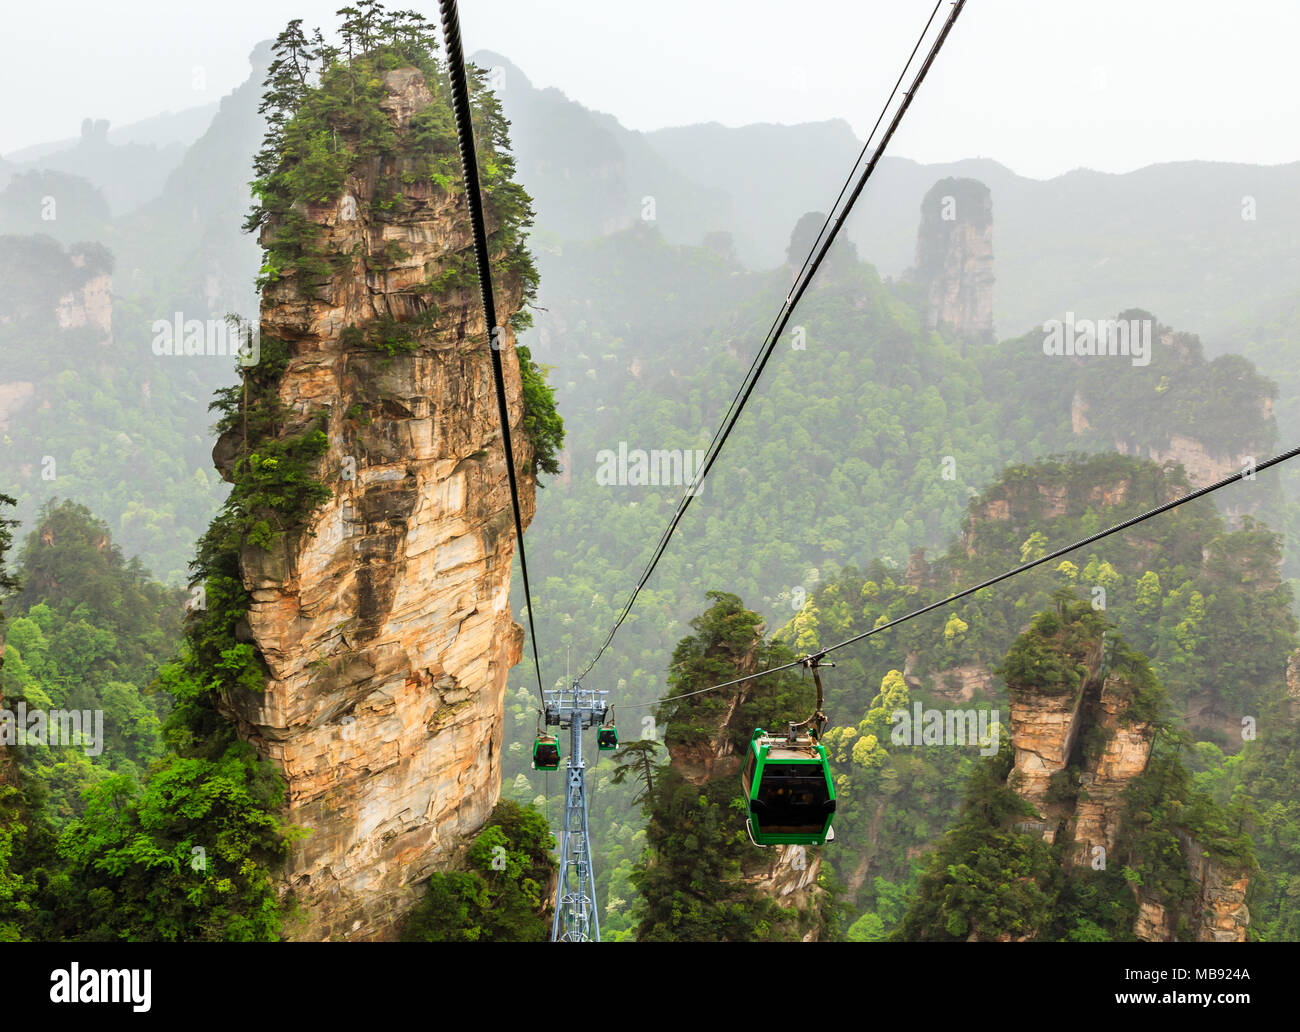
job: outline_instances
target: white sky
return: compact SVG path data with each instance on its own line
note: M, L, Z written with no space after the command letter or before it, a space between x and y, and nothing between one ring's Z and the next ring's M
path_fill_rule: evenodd
M970 0L890 152L926 162L989 156L1024 174L1042 178L1081 166L1119 173L1162 160L1209 159L1273 164L1300 159L1300 4L1293 0ZM845 118L864 136L933 5L933 0L641 0L461 0L461 21L467 49L491 48L511 59L539 86L552 86L638 130L713 120L730 125ZM298 16L309 26L332 26L341 0L185 0L48 0L7 6L0 52L0 153L78 133L82 117L108 118L116 125L216 100L248 76L247 52ZM395 0L395 6L418 6L436 21L437 4Z

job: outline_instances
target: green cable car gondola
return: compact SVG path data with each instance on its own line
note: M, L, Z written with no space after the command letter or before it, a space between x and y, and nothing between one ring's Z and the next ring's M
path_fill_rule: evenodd
M539 733L536 738L533 749L533 766L535 770L552 771L558 770L561 758L559 745L555 736Z
M757 845L796 844L819 845L834 837L831 823L836 807L833 781L825 748L811 736L792 737L768 734L759 727L751 739L741 780L749 813L747 827L751 840Z
M801 663L813 671L817 696L816 707L813 716L799 724L791 723L787 735L772 735L757 727L750 740L741 778L748 813L747 830L751 841L760 846L788 844L820 845L834 838L831 822L836 809L835 791L827 754L819 739L827 721L823 712L824 694L819 672L820 656L807 656Z
M600 726L597 731L597 746L599 751L604 752L610 752L616 750L618 746L618 735L616 726L612 724L608 725Z

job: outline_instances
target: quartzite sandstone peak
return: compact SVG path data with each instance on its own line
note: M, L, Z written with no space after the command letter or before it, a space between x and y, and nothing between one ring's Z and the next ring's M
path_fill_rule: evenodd
M319 469L333 496L313 512L306 533L266 549L245 545L240 570L252 598L247 629L272 674L264 695L225 698L225 708L247 738L279 768L287 785L287 821L311 832L295 843L283 877L306 916L285 930L299 939L391 938L421 879L453 862L489 815L499 795L503 705L508 670L520 659L522 635L507 604L514 543L509 493L484 318L476 291L454 289L432 298L424 285L473 252L464 196L408 174L395 204L372 205L382 182L400 181L410 159L396 152L356 162L337 201L305 207L325 255L343 257L326 283L301 291L289 277L264 289L260 335L289 343L290 357L277 393L304 425L323 416L330 445ZM520 377L509 318L523 303L523 286L504 275L497 282L511 432L516 444L524 522L536 511L531 447L523 431ZM385 72L383 109L400 138L410 132L411 117L434 101L423 74L411 67ZM436 318L413 332L421 345L411 353L389 354L345 331L392 319L404 324L429 311ZM226 467L242 445L233 430L216 447L218 466Z
M1108 670L1103 657L1104 642L1100 639L1089 644L1084 673L1076 690L1065 694L1044 693L1031 686L1008 682L1014 766L1008 784L1035 809L1039 819L1021 823L1021 830L1039 834L1050 844L1065 835L1071 864L1092 868L1116 856L1126 803L1125 789L1147 769L1156 730L1154 722L1133 716L1130 700L1135 692L1126 675ZM1191 936L1199 941L1244 941L1250 917L1245 901L1250 879L1247 873L1211 859L1190 834L1179 832L1180 847L1196 894L1181 916L1177 908L1156 899L1143 887L1133 888L1139 910L1133 933L1143 941L1172 941L1178 937L1178 918L1184 916ZM1053 776L1063 774L1072 761L1080 767L1078 796L1052 797ZM1103 731L1101 749L1089 750L1081 745L1091 731Z
M924 292L928 328L946 330L962 340L987 342L993 340L993 293L994 277L992 239L993 226L991 194L987 187L975 180L950 178L938 181L923 198L917 244L915 275Z

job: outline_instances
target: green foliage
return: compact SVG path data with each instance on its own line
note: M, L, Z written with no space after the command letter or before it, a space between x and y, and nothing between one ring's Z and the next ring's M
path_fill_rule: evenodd
M370 0L341 12L340 45L327 44L319 29L308 39L297 19L276 39L260 111L267 116L267 134L255 163L254 204L244 228L261 232L265 253L259 288L291 281L304 296L314 296L322 283L351 260L351 255L327 255L312 208L337 205L363 168L383 168L373 206L380 215L410 206L401 190L420 181L445 194L462 191L455 126L445 68L436 56L436 35L418 12L388 9ZM523 303L510 320L517 333L532 323L527 307L536 297L538 274L525 242L533 217L530 197L516 181L507 121L480 68L467 69L490 251L498 289L517 291ZM413 353L428 343L428 332L447 297L476 285L477 275L471 253L449 255L444 269L421 286L424 304L418 318L401 322L389 314L343 332L345 344L371 346L391 356ZM544 368L533 361L527 346L516 347L524 406L524 429L534 448L533 470L556 475L564 430ZM416 70L431 93L431 104L412 115L408 132L399 135L382 103L388 94L388 74L403 67ZM398 243L390 240L380 254L366 256L367 268L384 269L407 256Z
M908 940L983 940L1033 938L1050 917L1052 899L1050 889L1056 867L1050 848L1038 834L1016 831L1012 824L1033 814L1030 806L1004 784L1013 757L1010 741L1004 738L999 753L980 764L968 784L958 824L941 838L929 867L918 883L916 897L893 937Z
M1226 808L1231 818L1226 831L1246 830L1259 868L1252 873L1247 900L1251 916L1248 936L1255 941L1279 942L1300 940L1300 722L1285 702L1260 715L1258 739L1248 742L1240 753L1226 757L1212 746L1202 745L1207 755L1206 770L1194 776L1194 784Z
M435 873L430 877L424 898L407 916L401 937L406 941L443 942L546 942L550 933L550 901L546 894L556 866L550 850L555 846L544 816L533 808L504 800L499 802L467 853L465 870Z
M1191 777L1180 758L1180 750L1188 744L1184 735L1158 737L1145 771L1125 788L1126 805L1118 848L1131 868L1141 871L1141 884L1153 897L1172 905L1188 906L1194 899L1197 887L1188 872L1186 839L1189 835L1206 855L1231 871L1251 871L1257 866L1249 836L1244 833L1245 813L1240 809L1229 815L1206 794L1195 789Z
M210 609L191 614L181 662L164 662L177 646L185 593L154 583L137 560L125 561L106 526L81 505L51 502L45 506L19 557L23 583L7 633L6 699L24 701L32 708L101 711L105 735L96 752L73 745L30 745L19 751L25 820L4 833L0 851L12 854L24 885L21 930L32 938L72 941L129 940L278 939L281 910L269 873L285 854L286 839L273 815L283 801L277 780L214 712L211 687L225 675L246 678L252 649L235 641L229 624L217 635L215 624L232 619L231 603L218 586L206 594ZM228 669L206 672L193 657L224 649ZM174 751L163 752L163 730Z
M66 909L76 917L75 931L65 928L63 938L90 941L119 939L256 941L279 939L282 914L270 873L287 852L286 841L272 812L282 804L282 788L248 745L232 743L216 760L169 755L153 770L142 792L123 777L108 778L89 793L87 813L63 830L58 852L67 865L65 889L73 892Z
M1042 333L1011 344L962 346L924 330L923 299L847 255L836 267L825 266L799 309L808 350L779 346L725 451L675 539L600 668L628 705L651 705L664 688L658 676L705 591L718 585L744 598L796 652L847 637L1017 564L1023 544L1039 531L1049 551L1166 500L1189 486L1182 473L1114 452L1116 441L1073 431L1071 409L1082 366L1042 356ZM771 298L788 290L788 272L749 273L717 249L681 246L645 225L587 242L564 241L562 254L539 250L551 319L528 343L548 365L566 421L569 477L550 485L542 515L528 533L542 667L562 672L567 656L593 655L647 557L627 542L655 541L678 505L680 487L602 487L595 474L601 449L705 447L771 318ZM1109 583L1106 616L1151 665L1177 712L1253 712L1282 689L1290 589L1242 585L1241 576L1207 566L1205 551L1234 533L1203 500L840 653L832 721L856 729L888 671L907 666L913 699L931 706L939 689L954 693L1000 660L1033 614L1050 606L1053 591L1070 582L1082 597ZM836 769L853 791L841 794L838 850L905 884L915 855L955 817L971 757L966 750L893 748L879 775ZM1186 581L1201 597L1247 595L1259 612L1233 614L1213 651L1205 619L1175 636L1190 594L1175 594ZM609 802L611 834L598 831L597 874L630 858L624 843L639 827L627 793ZM525 755L533 720L516 697L526 682L520 670L511 675L511 724L521 751L507 753L506 775L529 774ZM1137 612L1138 583L1149 571L1158 575L1163 597L1155 615ZM871 881L847 863L840 871L860 912L870 903ZM1267 440L1271 423L1257 405L1237 407L1250 440ZM1237 445L1204 434L1193 412L1177 431L1223 454ZM1171 361L1161 374L1174 383L1208 375ZM974 705L997 706L1000 685L989 694L977 685ZM1128 376L1129 364L1098 362L1116 382ZM951 615L968 625L966 634L942 634ZM924 548L926 561L909 577L908 559ZM692 374L682 367L682 341L690 342ZM1095 553L1097 580L1082 577ZM1100 455L1061 454L1084 446ZM681 428L706 427L699 439Z
M27 877L14 863L15 851L21 849L28 829L23 820L20 792L7 782L11 764L0 746L0 942L20 941L23 937L21 921L30 909L29 899L32 887ZM18 587L19 581L7 568L6 559L12 544L12 528L16 521L0 516L0 603ZM16 504L16 499L0 492L0 510ZM0 641L4 640L6 630L5 611L0 604ZM5 655L0 652L0 669L4 667ZM0 691L0 704L8 704Z
M192 544L220 501L220 479L209 472L211 444L205 433L201 398L210 392L215 358L160 358L151 351L152 324L159 312L191 307L179 298L146 302L115 294L111 343L98 324L59 326L60 299L78 300L96 277L112 270L115 261L102 245L79 243L65 249L47 237L0 237L0 309L8 317L0 323L0 347L7 381L30 382L40 404L25 404L0 434L0 467L8 474L6 487L18 501L17 515L30 527L42 506L58 497L72 497L106 519L126 554L145 555L163 582L180 583ZM63 225L65 197L59 194L59 219L46 226Z
M1105 620L1086 603L1078 600L1070 592L1057 592L1058 608L1038 613L1027 632L1019 637L996 672L1005 679L1011 691L1053 695L1075 693L1081 689L1087 668L1084 661L1087 648L1098 640L1105 625Z
M560 474L559 456L564 440L564 422L558 411L554 390L547 381L548 369L532 361L531 351L526 346L518 345L515 349L519 365L524 405L524 428L534 448L534 470L553 475Z
M645 740L621 743L614 759L615 769L610 779L611 784L622 785L630 778L642 785L631 799L634 804L644 803L654 790L654 773L659 745L653 738Z
M9 705L24 702L29 710L54 710L98 714L104 738L77 744L30 743L17 753L24 782L42 785L44 817L58 827L83 810L81 792L113 771L136 781L161 753L161 721L167 716L169 699L149 689L161 664L177 644L184 593L155 583L138 560L126 561L105 525L81 505L53 500L44 506L18 557L24 587L13 596L6 646L5 695ZM96 720L92 718L85 725L93 740Z
M33 886L28 876L14 865L15 850L20 850L28 829L22 818L21 799L19 790L0 781L0 942L23 941L23 928L29 919Z

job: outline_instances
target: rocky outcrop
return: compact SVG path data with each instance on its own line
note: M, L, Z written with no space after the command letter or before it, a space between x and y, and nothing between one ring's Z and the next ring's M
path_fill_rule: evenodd
M1115 442L1116 450L1121 454L1133 454L1137 457L1143 457L1155 462L1182 464L1193 486L1200 487L1213 483L1243 469L1251 458L1257 461L1265 457L1245 452L1237 454L1217 454L1200 441L1181 434L1172 434L1166 447L1151 446L1144 448L1138 444L1131 447L1128 442L1120 440Z
M980 547L979 532L983 524L1008 522L1027 534L1047 520L1088 510L1117 507L1139 495L1152 506L1168 501L1181 493L1179 483L1148 475L1151 471L1135 467L1130 473L1121 473L1108 469L1103 476L1087 477L1076 475L1043 475L996 484L970 505L962 538L963 547L968 556L974 556Z
M1105 743L1099 756L1087 758L1079 779L1080 792L1074 806L1072 834L1074 845L1074 864L1081 866L1089 865L1099 856L1109 856L1115 852L1124 804L1123 793L1132 780L1145 770L1151 752L1154 729L1149 722L1127 719L1128 705L1121 695L1118 679L1108 676L1101 686L1092 718L1104 733Z
M1273 411L1276 387L1243 359L1222 357L1207 362L1199 337L1160 325L1152 314L1135 308L1094 324L1100 340L1101 325L1128 326L1127 337L1145 342L1129 360L1127 350L1111 355L1098 343L1098 358L1085 353L1070 358L1063 373L1076 379L1070 403L1069 422L1072 435L1089 448L1100 448L1162 464L1182 465L1192 488L1206 486L1265 458L1275 450L1276 426ZM1231 521L1253 512L1276 523L1278 502L1272 481L1266 479L1254 489L1220 495L1215 501ZM1037 344L1037 336L1025 339Z
M781 846L764 852L763 856L768 859L767 865L754 870L748 870L744 879L782 906L804 913L814 912L824 894L817 884L821 866L821 856L802 846ZM815 928L804 935L803 942L817 941L819 931Z
M59 329L71 329L89 326L101 335L105 344L111 343L112 329L112 277L106 272L98 272L90 277L76 289L61 296L57 303L55 315ZM72 265L79 269L86 267L86 258L84 254L73 251L70 256Z
M1018 822L1017 830L1038 835L1052 844L1062 839L1070 864L1097 870L1117 858L1127 808L1126 789L1146 771L1151 755L1156 725L1135 713L1135 701L1143 690L1132 668L1118 675L1103 657L1103 643L1100 639L1087 647L1079 689L1074 692L1042 692L1030 684L1008 682L1014 762L1007 784L1034 808L1036 817ZM1137 910L1133 934L1142 941L1171 941L1185 933L1200 941L1244 941L1250 917L1245 901L1250 875L1213 860L1190 834L1177 832L1195 896L1176 905L1154 897L1141 884L1133 888Z
M1048 809L1046 801L1053 776L1065 770L1079 733L1084 684L1075 692L1063 695L1048 695L1013 689L1010 693L1010 720L1014 761L1008 784L1041 812ZM1044 837L1049 841L1054 841L1055 831L1053 827L1046 830Z
M1197 900L1190 909L1195 916L1195 936L1198 941L1221 942L1244 942L1251 915L1245 901L1250 881L1249 876L1239 872L1229 872L1205 854L1197 842L1185 842L1189 873L1198 888Z
M973 699L991 697L995 691L995 679L985 665L977 663L970 663L952 667L937 673L934 678L936 694L953 702L967 702Z
M990 341L993 336L993 287L994 281L992 235L993 227L991 194L985 185L972 179L947 178L936 182L922 201L914 275L923 292L928 328L939 329L967 341Z
M320 421L330 442L320 467L334 494L312 513L306 533L278 538L269 550L246 544L239 560L251 601L246 630L272 673L264 694L225 697L225 712L282 774L288 790L286 821L309 832L294 846L283 880L304 915L285 932L298 939L388 939L422 878L453 863L491 812L499 794L503 707L508 669L520 658L522 636L508 605L514 529L487 340L478 293L459 289L431 297L426 284L473 251L464 198L411 175L395 204L371 205L382 181L401 180L405 157L372 158L350 172L339 202L310 207L305 214L320 227L320 247L337 260L332 278L308 292L285 280L266 289L261 302L261 337L289 343L290 357L278 384L279 398L304 427ZM513 335L506 325L502 351L525 523L535 512L532 478ZM432 98L421 73L409 68L387 72L384 110L400 136ZM367 341L370 328L402 324L419 346L389 354ZM497 310L503 324L521 304L522 287L504 276L498 283ZM219 466L228 466L243 444L233 430L213 452Z
M1139 913L1134 932L1139 941L1171 941L1179 937L1182 924L1185 937L1200 942L1245 942L1251 914L1245 901L1251 880L1247 873L1227 869L1206 855L1199 843L1184 834L1180 839L1187 865L1188 873L1195 887L1195 897L1181 910L1172 908L1138 890Z
M1183 466L1193 487L1198 488L1216 482L1233 473L1244 469L1251 460L1258 461L1264 457L1251 450L1242 450L1226 453L1211 448L1201 441L1188 435L1173 433L1164 444L1148 444L1117 438L1113 441L1113 448L1120 454L1149 459L1157 463L1171 463ZM1076 391L1071 405L1071 426L1073 434L1080 435L1092 428L1088 416L1089 406L1081 394ZM1271 398L1261 400L1271 407Z

